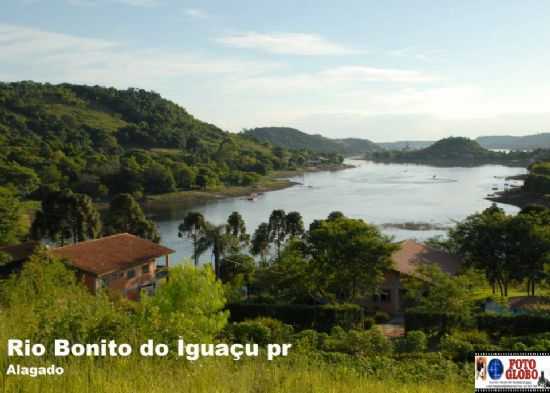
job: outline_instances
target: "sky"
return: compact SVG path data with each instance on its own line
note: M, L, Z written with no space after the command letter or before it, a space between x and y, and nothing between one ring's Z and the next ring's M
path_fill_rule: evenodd
M288 126L330 137L362 137L378 142L401 140L432 140L448 136L519 135L550 131L550 0L425 1L421 0L348 1L244 0L195 1L177 0L0 0L0 81L30 80L55 83L65 82L153 90L178 103L196 117L232 132L260 126Z

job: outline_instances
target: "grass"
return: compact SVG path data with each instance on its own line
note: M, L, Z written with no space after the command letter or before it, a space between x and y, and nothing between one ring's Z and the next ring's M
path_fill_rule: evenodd
M173 359L144 359L144 358L96 360L82 358L69 360L66 364L56 363L65 367L65 374L61 376L51 376L32 378L0 375L0 392L5 393L56 393L67 392L84 393L88 392L101 393L138 393L142 392L155 393L167 392L176 393L281 393L292 392L309 393L351 393L358 392L395 393L429 393L434 392L459 393L472 391L472 387L465 381L458 383L449 376L449 380L414 383L400 380L398 375L390 375L383 381L362 375L351 369L337 366L331 367L320 367L308 365L305 361L298 364L284 360L271 362L257 359L242 360L238 362L224 359L210 359L191 364L183 360ZM4 357L4 368L8 367Z

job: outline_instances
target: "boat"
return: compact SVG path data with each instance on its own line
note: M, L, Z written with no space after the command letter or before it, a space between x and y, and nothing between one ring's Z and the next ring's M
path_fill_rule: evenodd
M257 198L257 194L255 193L250 194L247 198L247 200L252 201L253 201Z

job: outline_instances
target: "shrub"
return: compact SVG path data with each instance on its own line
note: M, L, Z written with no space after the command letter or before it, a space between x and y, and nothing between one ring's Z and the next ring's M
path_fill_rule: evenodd
M352 355L371 356L381 356L390 354L392 350L392 345L379 329L372 329L365 331L351 330L347 332L340 327L332 328L331 334L321 344L321 349L328 352L340 352Z
M443 354L449 358L455 360L460 361L464 361L468 359L470 355L470 353L474 350L474 346L470 342L466 341L462 338L455 335L445 335L441 340L440 345L440 349Z
M259 317L270 317L291 325L298 329L314 329L320 331L329 331L335 326L341 326L346 329L363 327L364 313L360 306L352 304L330 305L299 305L287 304L283 305L269 304L251 304L238 303L228 305L231 321L238 322Z
M391 318L389 314L383 311L376 311L376 313L374 315L374 319L376 323L380 323L379 324L388 322Z
M550 331L550 317L543 315L518 315L514 316L510 315L501 315L486 313L477 316L478 329L500 336L514 336L538 333L542 333Z
M415 312L407 312L405 315L405 328L407 331L420 330L427 332L433 332L442 333L449 332L454 328L462 327L464 323L462 316L450 313L437 313Z
M398 339L395 346L397 352L408 352L413 353L415 352L420 353L426 351L427 347L427 337L424 332L420 331L411 331L407 332L406 336Z

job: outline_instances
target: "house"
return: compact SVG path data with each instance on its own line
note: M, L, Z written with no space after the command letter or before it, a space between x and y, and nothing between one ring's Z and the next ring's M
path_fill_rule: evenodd
M0 247L0 254L4 254L5 260L0 261L0 278L6 278L13 273L18 273L21 269L25 261L29 259L39 245L41 244L36 241L30 241L24 243Z
M102 288L117 292L132 300L138 300L142 291L153 292L158 282L157 278L162 272L157 266L156 262L158 258L164 257L164 265L162 269L169 268L169 255L176 251L128 233L122 233L52 249L51 254L63 260L76 269L78 276L93 293Z
M400 243L400 248L392 254L392 268L385 274L383 283L381 284L379 294L368 300L365 305L370 308L378 309L393 315L403 312L404 302L404 294L405 290L402 284L402 278L414 276L415 271L419 266L427 264L435 264L439 266L443 272L454 275L459 272L461 265L460 259L448 253L417 242L413 240L407 240Z

